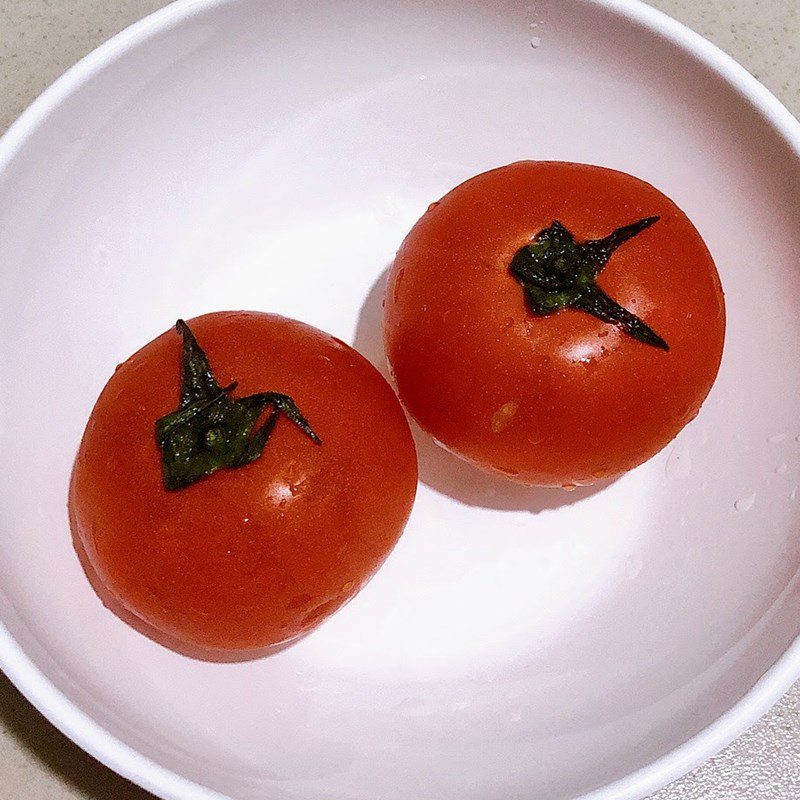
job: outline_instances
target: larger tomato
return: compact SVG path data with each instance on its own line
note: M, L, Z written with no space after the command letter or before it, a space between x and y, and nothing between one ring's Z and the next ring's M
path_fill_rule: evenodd
M416 455L406 418L391 388L373 366L347 345L307 325L275 315L242 312L210 314L188 322L226 396L215 399L214 383L198 363L181 380L182 342L177 332L169 331L145 346L118 368L98 398L81 443L71 483L70 508L75 533L104 590L125 610L171 641L202 649L245 650L283 643L309 630L354 595L377 569L398 539L410 512L416 490ZM252 410L275 423L262 452L222 449L245 406L231 405L255 393ZM156 420L174 421L180 397L184 419L167 434L156 434ZM197 419L222 406L235 412L230 419L210 417L197 429ZM229 461L216 470L211 459L218 449ZM289 396L310 427L304 428L284 396ZM194 404L193 387L200 395L212 386L210 398ZM274 403L265 402L262 392L280 392ZM158 435L168 440L171 450L160 452ZM233 445L252 446L250 436ZM251 461L232 468L230 461Z
M528 161L490 171L465 182L429 208L405 239L392 266L385 301L385 340L388 358L402 401L421 426L446 447L471 462L529 484L560 486L591 483L627 471L659 451L696 415L717 374L723 348L725 313L721 283L709 252L690 220L671 200L648 183L623 173L589 165Z

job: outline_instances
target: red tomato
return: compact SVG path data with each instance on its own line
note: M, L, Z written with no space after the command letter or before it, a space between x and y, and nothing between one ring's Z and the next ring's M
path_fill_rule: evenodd
M384 335L389 362L402 402L421 426L447 448L480 467L495 470L527 484L553 486L588 484L633 468L658 452L697 414L716 377L723 348L725 317L723 294L714 262L696 229L680 209L653 186L624 173L589 165L528 161L490 171L465 182L429 208L404 240L391 270L385 301ZM587 268L594 299L624 307L638 318L639 341L619 323L607 322L582 309L591 303L573 269L575 263ZM510 266L520 257L527 263L527 285ZM605 239L612 231L638 221L642 224ZM572 299L562 310L556 307L567 295Z
M157 337L118 368L97 400L78 452L69 496L74 532L102 586L122 607L166 638L201 649L248 650L288 641L312 628L356 594L380 566L400 536L413 504L417 477L416 455L406 418L391 388L370 363L341 341L302 323L267 313L210 313L189 323L221 386L239 381L231 400L267 390L289 394L323 443L317 444L285 416L278 418L261 456L245 466L224 468L174 491L167 491L154 429L156 421L177 408L181 389L181 339L174 330Z

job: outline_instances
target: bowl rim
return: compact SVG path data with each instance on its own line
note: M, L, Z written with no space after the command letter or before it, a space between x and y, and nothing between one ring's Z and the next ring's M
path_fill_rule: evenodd
M0 669L47 720L97 760L134 783L165 800L232 800L228 796L203 786L164 767L119 740L66 697L27 656L5 625L0 621ZM641 800L710 759L753 724L780 699L800 675L800 636L796 638L781 656L732 708L686 742L628 776L584 794L573 800ZM32 134L65 99L77 91L97 73L146 40L212 8L229 4L233 0L177 0L130 25L74 64L37 97L0 138L0 177ZM627 22L656 34L690 55L730 85L780 134L786 143L800 158L800 123L771 92L733 58L699 34L641 0L575 0L583 5L605 9Z

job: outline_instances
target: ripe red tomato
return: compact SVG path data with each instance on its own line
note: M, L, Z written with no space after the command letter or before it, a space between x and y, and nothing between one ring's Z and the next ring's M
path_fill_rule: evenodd
M388 359L403 403L420 425L448 449L479 466L495 470L527 484L557 486L588 484L633 468L658 452L697 414L716 377L723 348L725 317L723 294L714 262L696 229L680 209L653 186L624 173L589 165L528 161L493 170L466 181L430 207L404 240L391 269L385 301L384 333Z
M302 323L267 313L211 313L188 323L227 399L183 406L185 420L171 430L178 448L169 457L190 471L206 466L209 452L230 434L221 417L190 441L184 435L201 415L223 405L239 423L240 398L269 390L289 395L322 443L318 444L285 414L271 419L275 406L256 395L256 405L275 425L261 455L245 465L220 469L178 488L180 475L168 491L155 431L156 421L176 410L181 392L182 339L172 330L149 343L118 368L96 402L77 455L70 492L70 509L74 532L103 588L126 610L170 640L201 649L248 650L288 641L312 628L356 594L379 567L400 536L413 504L417 475L416 452L406 419L392 389L370 363L341 341ZM196 370L190 378L201 383L209 377Z

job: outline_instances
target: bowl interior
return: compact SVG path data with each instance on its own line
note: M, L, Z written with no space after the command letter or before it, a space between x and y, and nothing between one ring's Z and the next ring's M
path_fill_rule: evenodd
M794 367L800 339L800 166L792 149L738 91L673 42L587 2L349 2L296 4L242 0L195 8L101 67L45 117L0 176L0 439L7 467L0 477L0 618L29 657L63 693L115 736L166 768L233 798L365 800L571 798L629 774L680 745L733 706L778 658L799 632L800 371ZM111 615L91 590L71 546L65 506L70 464L91 405L116 364L179 317L227 307L269 310L304 319L349 341L382 367L379 327L385 269L404 234L431 201L471 174L521 158L561 159L606 165L642 176L673 198L692 217L717 261L728 303L728 337L720 376L700 415L662 455L610 485L569 494L525 489L475 473L419 437L422 483L408 530L384 568L358 598L304 641L268 659L228 664L198 662L161 648Z

